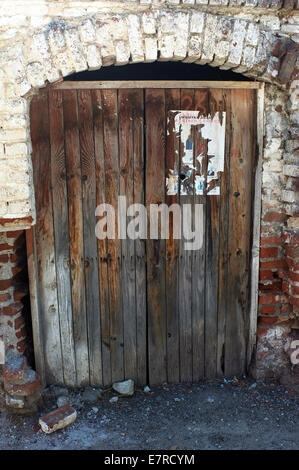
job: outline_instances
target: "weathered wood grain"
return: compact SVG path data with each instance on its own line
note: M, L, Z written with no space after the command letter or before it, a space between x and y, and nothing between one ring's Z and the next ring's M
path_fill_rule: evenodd
M99 282L98 273L97 240L95 234L95 221L96 195L96 173L94 149L94 140L93 117L91 94L89 90L78 90L78 97L79 132L80 144L82 195L83 230L84 250L85 288L88 344L90 375L90 384L96 386L102 385L101 333L100 316Z
M54 244L54 232L52 212L51 180L49 119L48 94L45 90L32 100L30 109L31 129L31 136L33 148L32 157L34 172L34 183L37 195L36 202L37 222L34 229L36 242L37 270L39 281L39 291L41 323L44 345L44 354L46 378L48 383L64 383L63 375L59 312Z
M104 386L111 385L111 363L110 340L110 317L109 294L108 269L108 256L107 239L98 239L98 266L100 305L101 327L102 372ZM101 90L92 90L91 92L93 111L94 139L95 151L95 165L97 206L106 203L105 167L103 121L102 94Z
M170 216L170 222L169 237L166 241L166 300L167 322L167 379L169 383L178 383L180 379L179 342L179 316L178 293L179 259L179 240L174 238L174 219L173 212ZM165 90L167 126L165 172L166 179L170 176L170 170L179 175L179 162L180 140L175 131L175 113L171 111L180 109L180 89ZM165 202L169 207L173 204L179 204L179 195L165 195Z
M192 251L192 343L193 365L193 373L192 377L195 382L204 378L205 368L205 272L206 266L205 259L206 234L205 231L206 209L206 194L200 195L194 194L193 204L202 204L203 208L203 224L202 228L203 234L203 243L201 249ZM197 174L203 176L206 182L207 172L207 142L201 135L200 126L196 126L194 130L194 150L195 152L194 165L197 169ZM208 94L208 90L195 90L194 101L194 109L200 112L200 115L207 116L209 112ZM197 155L202 155L201 166L197 159Z
M166 308L165 285L165 240L157 239L149 239L149 235L146 242L147 258L147 295L148 317L148 335L149 381L151 385L163 383L167 379L166 348ZM164 202L165 194L165 95L164 90L146 90L145 99L146 109L146 207L149 209L150 204L160 204Z
M119 161L120 169L119 173L120 185L120 195L125 197L124 206L119 213L120 218L119 222L122 226L121 240L122 250L122 298L123 312L124 334L124 372L125 376L137 380L137 356L136 289L135 254L135 244L134 240L129 238L126 233L127 225L126 211L128 206L132 204L134 199L134 123L133 125L135 101L137 97L135 90L131 90L121 89L118 93L119 133Z
M121 261L121 240L117 237L114 239L108 239L107 244L108 279L109 285L110 325L111 374L112 382L123 380L124 376L124 349L122 296ZM116 234L118 233L118 206L119 184L119 156L118 133L118 115L117 90L103 90L102 97L104 141L105 181L106 202L114 207L116 216L115 220Z
M58 90L49 91L50 134L51 146L51 170L52 186L53 216L55 240L53 249L55 249L57 280L57 287L61 336L64 381L67 386L76 386L76 370L75 351L73 329L72 306L71 279L70 275L69 230L66 172L66 167L64 145L63 101L63 92Z
M253 94L248 90L231 90L231 126L230 149L230 190L229 207L228 264L227 309L225 355L225 376L241 375L245 372L246 362L247 333L246 329L249 313L248 303L249 299L249 264L251 239L250 235L251 229L252 207L252 157L255 152L255 143L253 134L254 116L252 110Z
M77 385L81 386L89 384L89 365L88 342L86 310L86 299L85 284L84 261L83 217L82 210L82 195L80 150L77 91L65 91L63 95L64 126L65 134L66 173L67 177L68 201L69 224L70 254L71 281L73 321L77 379Z

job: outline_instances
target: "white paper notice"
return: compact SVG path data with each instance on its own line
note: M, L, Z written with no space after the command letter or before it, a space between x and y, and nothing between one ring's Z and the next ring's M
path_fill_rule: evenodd
M216 184L219 177L219 172L224 172L225 142L225 134L226 112L221 113L222 120L217 111L214 116L203 116L197 111L189 111L173 110L174 118L174 131L180 140L183 147L181 162L185 169L185 177L184 184L181 184L180 195L190 194L186 188L190 188L190 181L195 188L195 194L202 195L206 190L206 194L211 195L220 195L220 186ZM201 135L201 139L207 141L207 151L208 163L206 184L202 175L202 162L205 154L199 151L197 156L198 150L194 148L194 144L191 130L192 126L200 126L197 130ZM166 178L167 190L167 194L171 195L177 194L179 190L178 177L174 170L170 169L168 178ZM207 187L204 189L205 183Z

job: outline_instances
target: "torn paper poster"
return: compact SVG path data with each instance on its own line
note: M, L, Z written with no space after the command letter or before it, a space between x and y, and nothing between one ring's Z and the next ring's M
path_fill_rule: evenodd
M166 178L167 195L176 195L178 192L178 175L176 171L171 169L170 168L168 178Z
M226 112L221 113L217 112L214 116L204 116L200 115L199 111L185 111L175 110L171 112L174 117L170 120L175 123L173 131L180 140L182 148L180 167L180 178L174 179L174 170L169 170L169 175L166 179L167 189L167 194L173 195L175 191L183 195L197 194L220 195L219 174L224 171L225 144L225 132ZM207 173L204 177L203 160L207 156ZM195 137L198 132L198 138ZM170 124L169 118L167 123Z

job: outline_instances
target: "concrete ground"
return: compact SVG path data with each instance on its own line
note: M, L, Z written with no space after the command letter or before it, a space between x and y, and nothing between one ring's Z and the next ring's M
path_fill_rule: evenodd
M158 450L178 449L182 450L207 449L299 449L299 397L291 394L276 384L262 385L249 380L233 381L222 380L190 385L169 385L153 388L147 394L142 390L137 390L132 398L120 398L114 404L109 401L116 393L110 390L103 393L96 403L86 403L83 392L68 392L69 401L78 412L77 420L67 428L47 436L37 427L38 417L56 407L56 399L63 391L52 388L47 390L43 403L43 408L38 414L30 416L8 415L4 412L0 413L0 449L84 449L125 450L143 449Z

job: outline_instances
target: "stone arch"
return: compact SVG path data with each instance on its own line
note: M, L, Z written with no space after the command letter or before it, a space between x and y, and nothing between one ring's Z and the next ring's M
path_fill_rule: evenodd
M92 16L70 21L63 19L52 21L42 30L37 32L27 40L24 46L23 79L20 83L21 95L25 94L35 87L40 87L76 72L97 69L104 65L123 65L128 63L151 62L156 60L193 62L202 65L206 64L224 69L230 69L256 79L284 85L290 81L295 64L297 45L288 39L279 38L275 34L252 21L207 13L197 10L191 11L155 10L138 14L108 15Z

